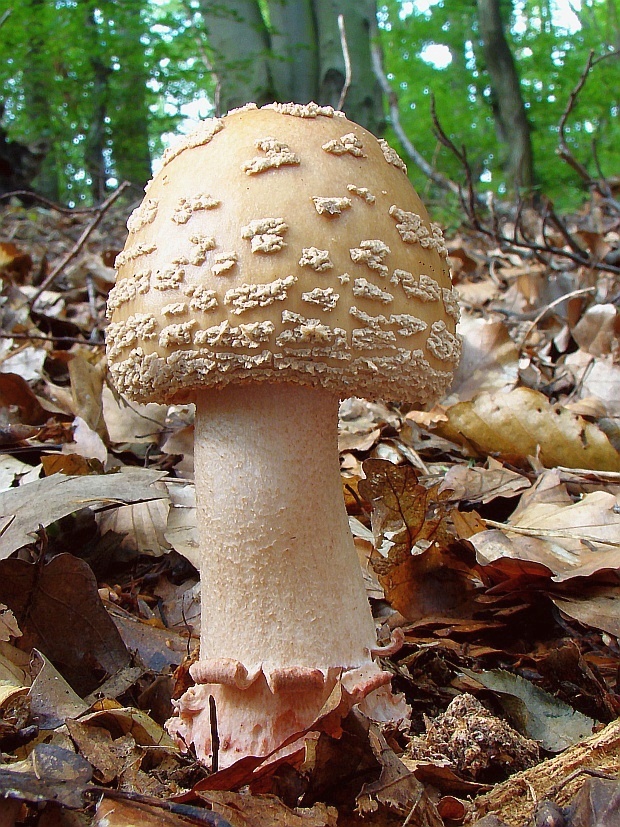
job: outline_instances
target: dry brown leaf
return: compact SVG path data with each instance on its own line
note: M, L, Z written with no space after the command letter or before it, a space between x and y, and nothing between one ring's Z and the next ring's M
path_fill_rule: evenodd
M486 520L487 525L493 525L495 530L474 534L469 540L486 562L507 556L540 563L552 570L557 583L574 577L584 577L606 569L620 569L620 500L605 491L595 491L586 495L578 502L569 505L550 503L533 503L519 510L506 524L494 523L490 520Z
M165 422L168 406L155 403L140 405L136 403L131 403L115 394L107 385L102 392L102 409L110 441L115 444L129 443L128 444L157 442L161 435Z
M6 606L0 603L0 641L9 641L11 637L20 637L22 633L19 628L17 621L12 611Z
M97 520L102 535L110 530L125 536L120 546L125 549L156 557L162 555L170 550L170 544L164 536L170 507L166 485L163 481L154 483L153 488L161 492L161 498L156 500L124 506L97 514Z
M10 373L18 375L24 380L28 382L36 382L43 378L43 367L48 354L45 349L32 346L24 346L13 352L0 362L0 371L4 373Z
M588 308L571 332L573 337L581 349L594 356L604 356L618 351L619 344L618 337L620 333L620 316L614 304L596 304Z
M28 274L31 269L33 264L32 257L28 254L24 252L11 242L0 242L0 272L3 278L8 277L15 280L17 283L21 283Z
M130 734L124 735L114 739L108 730L100 727L69 719L65 722L67 729L80 754L91 764L95 772L95 777L98 782L107 784L116 779L123 771L126 765L131 761L140 763L141 756L134 739Z
M552 594L551 598L555 604L563 613L585 625L600 629L620 639L620 586L613 584L594 584L581 584L578 593Z
M50 801L68 808L80 809L83 805L82 794L89 784L92 774L91 766L85 759L71 751L53 744L40 743L36 745L26 759L0 768L0 795L8 796L35 803Z
M559 405L554 405L542 394L528 388L520 387L507 393L482 393L470 402L458 403L447 409L447 422L437 424L437 430L441 435L457 443L465 443L479 453L500 454L525 458L536 456L548 468L560 465L568 467L612 471L620 469L620 455L611 444L602 430Z
M290 808L274 795L251 795L247 793L220 791L200 792L200 797L208 802L214 812L224 817L232 827L264 827L269 824L273 827L336 827L338 816L336 809L319 802L310 808Z
M566 357L565 364L573 374L580 398L594 397L602 402L609 416L620 416L620 365L614 363L612 357L594 357L582 350L580 350Z
M447 506L439 502L436 487L429 489L418 483L417 475L410 465L394 465L386 460L374 459L365 460L362 467L367 478L359 481L358 490L361 496L373 505L371 519L375 548L382 554L388 553L390 565L406 559L416 544L421 544L424 549L432 544L447 545L451 539L445 521ZM380 559L378 555L372 566L380 573Z
M104 609L99 596L94 575L87 563L67 553L56 555L44 565L14 558L0 561L0 599L13 610L23 634L16 643L24 652L36 647L53 661L76 691L89 692L98 684L101 673L112 674L129 661L129 654L116 628Z
M136 801L122 799L122 792L118 797L110 798L103 797L99 802L92 823L93 827L191 827L197 823L195 818L183 817L184 805L171 805L167 802L163 801L148 803L144 800ZM212 827L230 827L229 823L223 818L218 821L215 815L211 823ZM186 808L193 814L193 808ZM114 795L113 791L107 795Z
M424 787L389 747L385 739L376 725L371 724L368 734L370 746L381 768L381 774L377 781L365 784L357 797L357 808L362 815L366 816L378 810L380 804L408 819L408 823L422 827L443 827L443 822Z
M102 394L105 378L105 372L101 365L94 365L82 356L76 355L68 364L72 395L75 412L100 436L104 443L108 444L109 438L103 413L102 400Z
M502 391L515 386L518 378L519 352L504 323L464 315L459 324L459 331L463 341L462 356L451 387L450 400L467 401L479 393Z
M138 746L147 748L152 752L160 751L178 753L179 749L176 743L161 726L150 717L145 711L132 707L122 707L111 701L103 701L100 705L104 707L80 717L81 723L103 728L109 731L115 739L121 735L130 735Z
M464 465L453 465L446 474L439 488L439 493L450 491L448 499L452 501L466 500L472 502L480 502L487 503L498 497L513 497L530 487L530 481L522 475L508 469L490 456L487 461L487 468L477 467L472 468Z
M72 688L48 659L35 648L32 653L32 669L36 673L29 691L30 705L31 711L39 726L43 730L52 730L63 725L67 718L77 717L88 710L88 706Z
M165 474L147 469L127 468L123 473L72 477L58 474L20 486L0 493L0 558L4 558L33 541L33 534L41 524L45 526L83 508L100 508L104 505L114 506L141 501L148 501L161 498L162 493L151 485L162 478Z

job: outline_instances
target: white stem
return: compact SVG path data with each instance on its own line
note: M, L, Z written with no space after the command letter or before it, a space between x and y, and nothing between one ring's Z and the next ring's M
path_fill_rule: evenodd
M334 667L353 668L370 662L370 651L376 644L374 627L343 500L337 448L338 398L328 391L289 384L249 384L196 394L195 465L198 524L201 546L202 626L200 659L230 658L241 662L250 673L262 667L267 676L274 669L302 666L327 670Z

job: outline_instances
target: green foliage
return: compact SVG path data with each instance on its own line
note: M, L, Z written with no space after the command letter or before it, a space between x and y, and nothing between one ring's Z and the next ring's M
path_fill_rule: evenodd
M379 6L380 36L390 80L398 95L401 123L417 149L441 171L458 182L465 178L453 154L439 144L432 124L430 99L433 95L440 124L456 145L466 147L474 175L482 187L501 192L507 187L502 168L502 147L497 141L491 105L491 96L478 33L476 0L430 0L416 3L403 0L387 0ZM584 0L579 14L558 15L559 4L553 0L522 0L505 4L509 40L515 56L532 131L536 167L541 190L564 208L576 206L583 197L583 184L572 169L557 157L558 127L571 92L579 80L591 49L597 56L609 54L620 44L619 0ZM618 112L620 105L620 60L616 55L601 62L592 71L568 119L566 134L572 151L593 176L614 175L620 131ZM421 174L412 169L412 177L421 189L427 183ZM449 57L451 62L437 65L437 58Z
M10 138L31 145L43 143L47 149L46 161L35 185L48 196L72 203L88 203L101 197L98 175L103 173L103 191L125 177L141 187L149 176L151 159L162 153L161 135L174 130L183 116L183 106L212 91L212 82L203 58L204 38L199 15L183 0L99 0L25 0L15 4L0 30L0 52L8 58L0 64L0 96L5 108L3 123Z

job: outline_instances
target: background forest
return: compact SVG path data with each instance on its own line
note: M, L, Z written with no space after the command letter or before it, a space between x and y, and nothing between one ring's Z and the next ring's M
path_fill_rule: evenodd
M236 0L222 4L208 0L3 0L0 4L0 97L4 150L14 178L3 189L29 185L50 199L74 205L98 202L123 179L142 188L174 130L188 128L187 118L205 117L250 100L319 100L337 105L344 85L348 88L343 107L350 117L394 142L395 117L423 166L410 168L414 183L423 190L432 169L452 180L463 180L460 162L438 140L432 123L431 97L443 129L458 146L464 145L479 189L505 193L518 183L553 199L560 208L575 207L583 196L583 181L557 156L558 124L592 50L595 58L613 55L594 67L566 124L565 136L572 152L594 178L614 176L614 151L619 139L620 60L613 53L620 45L620 4L615 0L449 0L333 2L329 0ZM344 55L336 18L343 13L348 55ZM20 163L10 162L20 148ZM426 197L437 200L438 193L426 192Z

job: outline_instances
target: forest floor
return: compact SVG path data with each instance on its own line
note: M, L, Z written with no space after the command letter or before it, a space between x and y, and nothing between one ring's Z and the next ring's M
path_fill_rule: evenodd
M452 270L462 303L463 359L449 396L426 414L401 405L350 399L341 405L340 442L343 489L381 641L399 626L405 634L402 649L382 662L412 710L410 728L379 728L354 710L343 720L339 738L316 721L317 736L304 756L263 765L243 763L211 774L178 749L163 728L175 697L188 681L187 658L198 645L200 626L193 511L192 407L129 406L116 396L106 377L103 342L106 296L114 281L113 260L124 244L127 207L77 214L39 207L0 206L0 619L0 826L183 825L318 827L325 825L490 825L566 827L620 825L620 431L619 212L596 198L559 226L543 226L535 213L520 216L539 251L466 228L448 239Z

